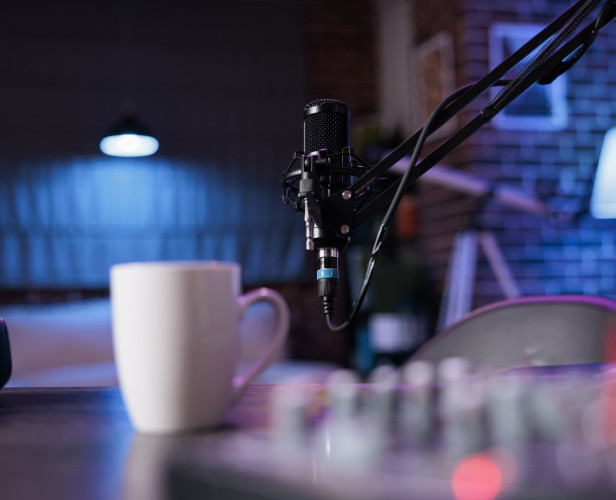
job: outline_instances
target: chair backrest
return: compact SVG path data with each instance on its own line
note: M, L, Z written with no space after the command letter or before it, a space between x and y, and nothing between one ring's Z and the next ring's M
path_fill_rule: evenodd
M602 297L578 295L528 297L510 299L476 309L448 327L426 343L413 355L412 360L424 360L436 363L448 357L465 357L473 369L486 369L503 370L522 367L600 363L605 362L608 338L616 321L616 301Z

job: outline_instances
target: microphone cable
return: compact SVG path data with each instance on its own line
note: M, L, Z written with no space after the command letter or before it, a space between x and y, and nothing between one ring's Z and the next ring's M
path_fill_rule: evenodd
M409 165L402 177L399 185L386 213L383 218L375 240L367 266L363 281L356 299L346 320L340 326L334 323L333 314L326 314L326 320L329 329L335 332L341 332L347 329L354 323L365 298L372 276L378 255L381 249L391 222L405 190L411 172L416 164L427 137L433 132L432 127L434 122L444 110L475 84L470 84L455 91L444 99L432 112L421 132L413 150Z

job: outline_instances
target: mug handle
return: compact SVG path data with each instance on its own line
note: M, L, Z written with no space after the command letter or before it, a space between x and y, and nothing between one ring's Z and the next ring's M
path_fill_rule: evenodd
M272 340L269 346L257 361L247 370L245 374L235 377L234 382L234 390L231 398L232 402L239 398L244 392L248 385L266 369L273 361L278 352L279 347L281 347L287 338L290 324L290 314L288 306L283 297L277 292L271 289L263 287L252 291L238 298L239 306L240 318L242 318L249 307L257 302L263 301L269 303L274 307L277 318L277 327Z

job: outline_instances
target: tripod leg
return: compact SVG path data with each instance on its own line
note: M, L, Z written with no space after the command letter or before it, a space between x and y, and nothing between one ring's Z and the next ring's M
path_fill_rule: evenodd
M447 273L446 282L440 309L437 331L440 331L470 311L472 303L477 259L478 243L478 233L473 230L466 230L456 235Z
M492 232L486 231L480 234L479 241L492 270L495 275L506 298L510 299L520 296L520 292L516 284L509 267L506 262L495 237Z

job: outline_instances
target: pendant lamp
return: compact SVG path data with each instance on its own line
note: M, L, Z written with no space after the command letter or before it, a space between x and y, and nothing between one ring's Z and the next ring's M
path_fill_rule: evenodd
M119 122L113 126L109 132L100 142L100 150L104 153L110 156L121 157L141 157L153 155L158 150L159 146L158 141L148 129L136 119L134 111L134 106L129 105L124 108L123 115Z

